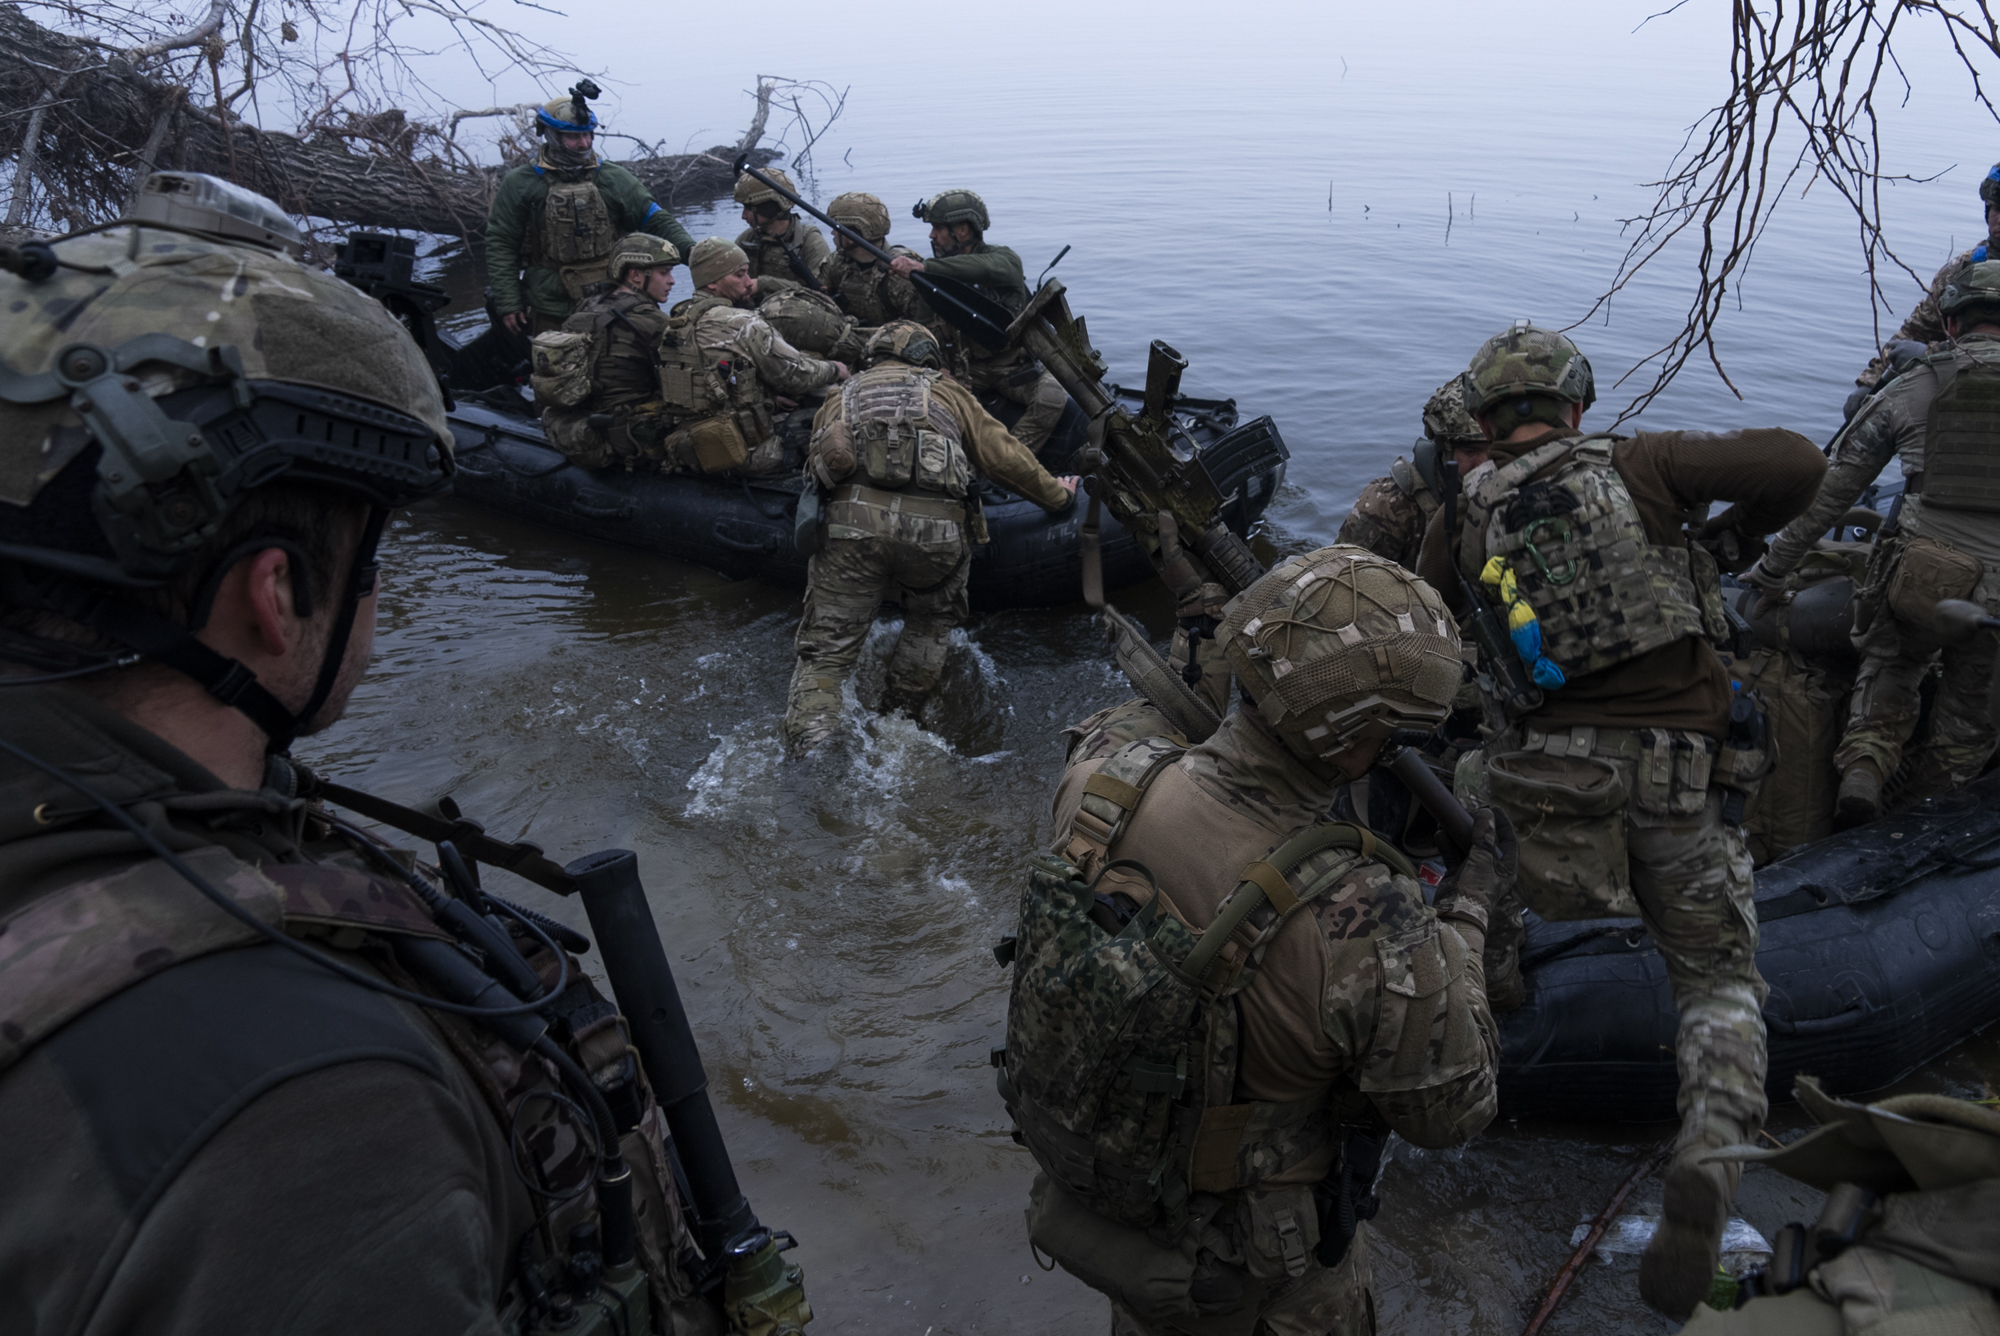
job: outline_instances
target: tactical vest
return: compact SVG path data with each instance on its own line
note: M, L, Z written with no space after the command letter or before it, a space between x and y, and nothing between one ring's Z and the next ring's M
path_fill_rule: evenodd
M942 373L889 361L853 377L842 390L842 414L859 470L871 485L886 490L914 489L962 499L968 492L971 475L956 416L931 393Z
M275 1041L263 1034L232 1050L227 1032L208 1035L242 1067L223 1083L187 1085L215 1107L168 1107L162 1125L186 1124L160 1145L137 1144L122 1153L158 1174L160 1185L229 1120L231 1099L251 1090L351 1061L364 1041L370 1055L428 1070L435 1051L393 1007L370 1005L377 996L271 944L251 925L209 909L199 893L163 862L151 859L49 892L0 922L0 1074L44 1043L61 1043L67 1026L118 1005L123 994L165 968L180 971L180 988L202 990L232 1016L246 966L262 988L274 980L302 1019ZM529 1235L505 1242L509 1280L499 1315L504 1330L526 1330L534 1294L563 1284L572 1253L595 1237L597 1211L590 1185L594 1158L547 1072L463 1017L432 1011L429 1018L485 1096L472 1116L495 1116L509 1132L515 1172L546 1207ZM684 1290L670 1189L654 1167L666 1164L667 1123L635 1061L625 1021L615 1006L587 985L580 961L570 960L570 989L549 1004L549 1033L593 1078L614 1110L633 1184L639 1268L621 1279L607 1275L576 1336L650 1329L647 1315ZM452 943L411 891L391 882L328 863L248 865L219 845L184 851L181 858L252 917L321 950L352 951L357 941ZM542 949L521 941L529 965L553 980L555 964Z
M711 355L702 348L697 329L705 314L734 304L719 296L703 295L679 305L668 321L659 350L660 397L668 412L686 421L687 445L684 453L701 472L713 474L743 467L753 449L770 438L776 428L769 400L753 362Z
M559 274L571 302L581 301L590 286L607 280L606 267L617 238L604 197L592 173L577 181L549 180L540 234L540 260Z
M1151 882L1151 874L1131 859L1105 861L1153 782L1184 750L1164 737L1127 743L1088 779L1062 855L1037 855L1021 900L1018 933L998 953L1014 966L1006 1046L999 1058L998 1086L1022 1141L1046 1173L1101 1216L1178 1238L1189 1220L1189 1196L1255 1187L1325 1151L1339 1136L1330 1101L1322 1095L1288 1103L1236 1102L1240 1015L1234 999L1256 976L1266 947L1301 912L1367 858L1379 859L1405 875L1415 875L1406 859L1359 827L1325 822L1285 841L1248 867L1205 930L1188 929L1158 890L1122 925L1102 879L1107 872L1131 870ZM1316 853L1336 848L1353 850L1301 884L1297 866Z
M1652 544L1626 484L1611 463L1613 436L1596 435L1550 441L1495 469L1474 488L1468 502L1460 565L1476 583L1490 557L1503 557L1540 626L1542 652L1571 679L1599 672L1690 636L1710 634L1688 547Z
M1920 491L1926 507L2000 514L2000 341L1993 342L1985 359L1961 346L1925 359L1937 377L1938 387L1928 410Z

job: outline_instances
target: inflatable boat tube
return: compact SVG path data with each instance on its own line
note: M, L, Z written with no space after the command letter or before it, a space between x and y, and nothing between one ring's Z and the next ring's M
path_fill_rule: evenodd
M1813 1074L1835 1095L1874 1090L1894 1081L2000 1017L2000 774L1992 774L1957 792L1804 848L1757 872L1758 965L1771 991L1764 1012L1769 1034L1768 1092L1774 1102L1789 1100L1795 1077ZM1501 1017L1500 1114L1512 1118L1637 1120L1675 1117L1677 1014L1662 959L1637 920L1543 923L1530 916L1524 957L1531 999L1524 1009Z
M807 560L794 548L793 529L802 484L796 475L744 481L577 468L546 443L537 421L522 414L464 397L450 414L459 465L452 492L468 501L555 529L685 560L731 576L803 587ZM979 609L1065 605L1081 598L1080 527L1087 507L1081 502L1062 515L1051 515L1036 504L989 485L982 494L991 541L975 551L969 574L969 602ZM1240 536L1259 518L1284 477L1288 451L1269 417L1221 430L1235 418L1232 404L1226 414L1196 409L1187 415L1191 437L1227 502L1223 517ZM1153 576L1137 542L1105 513L1101 540L1106 588L1128 585ZM1081 438L1080 413L1058 429L1053 443L1066 455Z

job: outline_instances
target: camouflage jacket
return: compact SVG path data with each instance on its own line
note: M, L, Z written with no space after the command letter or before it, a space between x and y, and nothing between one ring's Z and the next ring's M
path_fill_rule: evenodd
M795 398L809 394L836 383L840 377L835 363L810 356L793 347L772 326L753 311L722 304L705 311L695 325L697 339L705 355L714 362L730 361L738 377L751 375L758 383L748 397L775 394ZM739 389L737 403L747 402L747 396ZM674 313L679 314L683 306L675 306Z
M1908 369L1889 386L1866 401L1837 439L1833 461L1809 508L1774 539L1762 567L1773 576L1787 575L1895 458L1905 479L1923 474L1926 425L1931 403L1938 391L1937 371L1926 363ZM1921 495L1908 497L1897 523L1905 536L1925 536L1946 541L2000 570L2000 517L1980 512L1928 507ZM2000 362L2000 336L1978 333L1964 335L1955 345L1967 356L1990 364Z
M864 265L836 252L824 264L819 272L824 289L838 301L843 310L865 327L876 327L894 320L908 319L923 323L937 332L941 323L908 276L896 274L872 258ZM919 259L915 252L901 246L889 248L893 255Z
M786 289L808 286L791 262L794 253L809 273L817 275L830 256L830 247L820 230L793 214L789 233L782 237L767 236L757 227L745 228L734 241L748 257L751 272L758 280L758 299Z
M1988 258L1989 249L2000 254L2000 241L1990 239L1977 247L1957 255L1938 270L1929 288L1889 342L1912 341L1932 346L1933 351L1947 339L1939 304L1945 287L1953 275L1965 266ZM1878 384L1888 371L1891 361L1886 344L1856 378L1856 385L1871 388Z
M1438 499L1408 461L1398 457L1391 475L1371 481L1363 488L1337 536L1337 543L1358 545L1414 571L1422 543L1424 527L1440 504Z
M1457 1145L1484 1128L1496 1111L1497 1035L1485 998L1480 960L1424 902L1422 887L1378 861L1362 860L1270 943L1257 977L1239 995L1242 1043L1238 1069L1239 1099L1282 1103L1323 1098L1350 1117L1365 1100L1405 1139L1427 1148ZM1151 869L1178 915L1194 927L1206 926L1251 863L1322 818L1333 790L1300 767L1255 717L1239 709L1215 733L1155 778L1106 858L1135 858ZM1068 833L1089 779L1114 750L1109 733L1129 740L1147 711L1121 705L1073 729L1071 758L1053 799L1055 830ZM1324 1176L1338 1149L1331 1139L1268 1184L1309 1184ZM1347 851L1329 851L1309 859L1301 874L1309 876L1316 860L1352 857Z
M365 990L270 942L217 908L69 787L7 757L0 766L0 1062L0 1169L8 1184L8 1209L0 1214L0 1292L9 1330L186 1335L227 1330L449 1331L499 1336L522 1318L517 1269L524 1248L558 1258L578 1217L528 1193L520 1174L565 1187L593 1170L588 1145L531 1090L552 1084L540 1066L468 1023ZM315 821L307 806L277 790L232 791L185 755L79 692L12 687L1 731L12 744L82 775L251 914L363 971L411 986L384 946L395 937L444 937L409 890L307 852ZM642 1258L655 1281L656 1309L687 1295L673 1259L685 1239L654 1107L623 1143L634 1172ZM594 1034L623 1049L623 1026L607 1006ZM580 1038L573 1050L596 1072L603 1055ZM549 978L554 961L530 955Z
M930 389L933 400L941 404L957 419L961 432L961 445L972 468L981 476L1058 514L1072 506L1074 495L1054 479L1032 454L962 386L947 378L935 381ZM843 388L832 389L814 419L814 436L842 418Z
M602 334L604 345L594 367L591 396L584 407L595 413L626 406L657 401L660 393L656 354L668 320L658 305L630 287L619 287L588 298L565 322L565 330Z
M535 235L541 227L549 184L543 168L526 164L507 173L490 209L485 240L489 282L496 311L502 315L530 309L561 319L574 309L556 270L530 264L538 249ZM673 243L685 258L695 244L683 226L655 202L647 188L630 170L605 162L595 169L597 184L605 202L615 237L641 231L661 237Z

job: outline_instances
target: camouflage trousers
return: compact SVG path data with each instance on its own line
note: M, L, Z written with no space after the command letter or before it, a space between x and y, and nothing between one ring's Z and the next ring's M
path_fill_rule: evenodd
M1751 862L1742 829L1721 819L1724 792L1708 786L1708 757L1701 735L1582 727L1548 733L1516 724L1493 739L1488 762L1462 765L1457 783L1466 802L1487 801L1507 812L1521 846L1521 874L1514 890L1490 908L1487 966L1518 951L1523 938L1521 903L1546 920L1567 920L1638 915L1662 955L1679 1015L1676 1047L1682 1144L1720 1145L1753 1137L1766 1117L1767 1032L1761 1009L1769 991L1755 965L1758 936ZM1491 773L1494 767L1515 768L1527 756L1547 775L1566 765L1585 768L1606 781L1616 810L1581 816L1565 815L1558 800L1529 804Z
M828 533L809 563L809 580L802 620L795 639L796 660L784 728L789 743L814 742L831 731L842 707L841 685L852 671L879 607L886 601L901 602L905 623L888 666L883 709L916 705L937 683L945 664L951 630L964 621L968 611L966 591L970 551L962 524L933 516L889 512L861 502L835 500L828 506Z
M2000 740L1990 694L2000 643L1993 634L1980 633L1967 643L1950 643L1898 617L1885 605L1857 641L1863 657L1851 700L1848 724L1833 762L1843 770L1862 758L1873 762L1885 778L1896 774L1920 715L1919 686L1935 661L1943 670L1925 736L1918 749L1910 778L1899 794L1901 800L1913 800L1951 791L1978 776ZM1989 570L1973 592L1971 598L1992 612L2000 612L2000 580Z
M1266 1195L1248 1189L1223 1195L1197 1194L1188 1203L1196 1218L1177 1247L1156 1245L1145 1232L1096 1217L1042 1174L1036 1175L1028 1214L1032 1238L1047 1240L1050 1255L1073 1274L1111 1298L1111 1333L1121 1336L1375 1336L1369 1225L1361 1221L1343 1257L1334 1267L1321 1265L1311 1251L1318 1231L1301 1240L1290 1263L1272 1246L1267 1222L1252 1199ZM1267 1195L1311 1212L1311 1189L1295 1187Z
M1032 362L1021 361L998 366L976 362L967 367L964 383L977 394L993 394L1014 403L1025 405L1025 410L1009 430L1031 452L1040 450L1050 439L1062 416L1068 401L1067 395L1053 375L1045 371L1029 374L1035 370Z

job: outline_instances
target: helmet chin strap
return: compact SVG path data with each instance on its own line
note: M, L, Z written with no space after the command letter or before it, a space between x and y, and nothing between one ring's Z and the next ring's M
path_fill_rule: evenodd
M105 636L193 679L215 700L245 715L266 734L266 753L282 753L325 704L337 684L359 603L374 588L379 568L375 553L388 514L384 508L371 507L342 591L311 695L300 711L292 711L270 692L247 666L212 649L188 629L115 598L100 599L69 614ZM246 544L210 580L214 585L234 562L268 546L291 547L287 543Z

